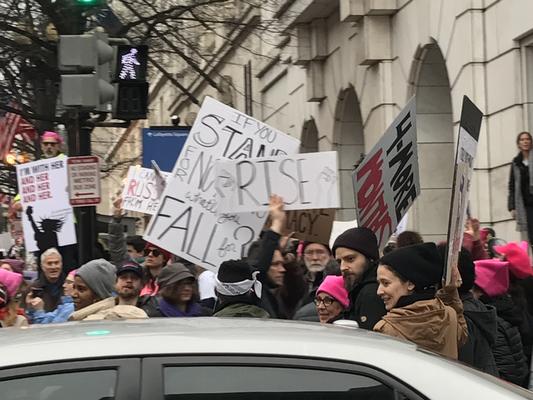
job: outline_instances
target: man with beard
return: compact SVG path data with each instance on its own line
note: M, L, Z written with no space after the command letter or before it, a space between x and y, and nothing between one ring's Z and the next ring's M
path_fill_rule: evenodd
M305 275L308 291L308 295L304 298L303 305L314 301L315 295L317 289L323 281L325 276L324 271L328 262L332 259L331 255L331 251L327 245L321 243L305 242L303 249L303 260L307 270Z
M71 315L70 320L132 319L140 319L148 317L144 311L136 306L142 286L143 271L141 266L131 261L116 268L104 259L97 259L89 262L78 269L75 280L73 297L76 311ZM113 288L112 280L117 273L114 289L117 295L116 297L110 296Z
M42 157L43 159L52 158L57 156L61 154L61 148L63 141L62 137L58 133L51 131L45 131L41 137L41 143Z
M360 328L372 330L375 324L387 313L383 302L377 295L378 284L376 279L377 269L377 261L379 257L379 252L377 240L373 232L367 228L359 227L349 229L344 232L335 240L332 250L340 266L346 289L349 293L350 307L344 318L356 321Z

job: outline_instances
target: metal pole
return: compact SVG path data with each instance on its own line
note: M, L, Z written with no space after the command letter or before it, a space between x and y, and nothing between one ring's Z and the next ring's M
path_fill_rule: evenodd
M79 262L81 265L93 259L96 246L96 207L92 206L86 207L78 207L74 208L76 218ZM92 128L86 127L84 123L90 116L85 113L80 113L77 109L72 111L70 121L68 132L69 136L69 156L74 156L91 155L91 134Z

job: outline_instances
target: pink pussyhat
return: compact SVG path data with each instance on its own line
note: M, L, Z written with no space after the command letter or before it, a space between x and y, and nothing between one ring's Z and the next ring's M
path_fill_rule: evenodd
M336 300L346 309L349 307L349 302L348 293L344 286L344 280L342 276L328 275L323 281L317 290L317 295L322 292L326 293L332 297Z
M0 283L3 284L6 288L9 296L12 298L14 297L23 279L23 277L21 274L2 269L0 269Z
M41 141L49 140L53 140L61 144L63 143L63 139L62 138L58 133L51 131L46 131L42 134L41 139Z
M509 269L511 274L518 279L524 279L530 276L533 276L533 271L531 267L531 262L528 255L528 244L525 240L519 243L513 242L507 243L506 245L494 246L495 251L504 256L509 263Z
M489 297L495 297L507 293L509 286L509 262L495 259L489 259L485 260L478 260L474 262L475 266L475 285L482 289Z

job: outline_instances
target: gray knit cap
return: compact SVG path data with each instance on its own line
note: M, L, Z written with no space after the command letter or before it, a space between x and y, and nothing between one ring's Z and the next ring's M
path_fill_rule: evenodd
M85 283L96 295L99 299L104 299L112 296L116 279L116 267L104 259L96 259L88 262L80 267L76 272L76 276L79 276Z

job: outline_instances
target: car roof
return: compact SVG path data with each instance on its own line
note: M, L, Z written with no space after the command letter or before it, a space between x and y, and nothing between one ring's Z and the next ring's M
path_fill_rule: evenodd
M293 321L234 318L197 317L193 318L159 318L119 321L76 322L48 325L33 325L27 328L0 328L0 370L34 364L85 359L187 355L236 355L271 356L315 358L363 364L385 371L432 398L474 398L482 392L485 400L523 398L524 394L517 387L493 380L487 380L486 375L439 356L432 355L425 351L417 351L416 345L377 333L355 328ZM454 385L446 385L446 392L441 391L441 382L454 382Z
M413 353L415 345L361 329L292 321L231 318L200 317L196 318L159 318L119 321L77 322L47 325L33 325L25 329L16 328L0 329L0 367L19 364L72 359L142 355L211 353L216 354L261 354L343 359L350 360L350 354L358 353L363 349L385 354L391 351ZM20 355L24 348L24 357Z

